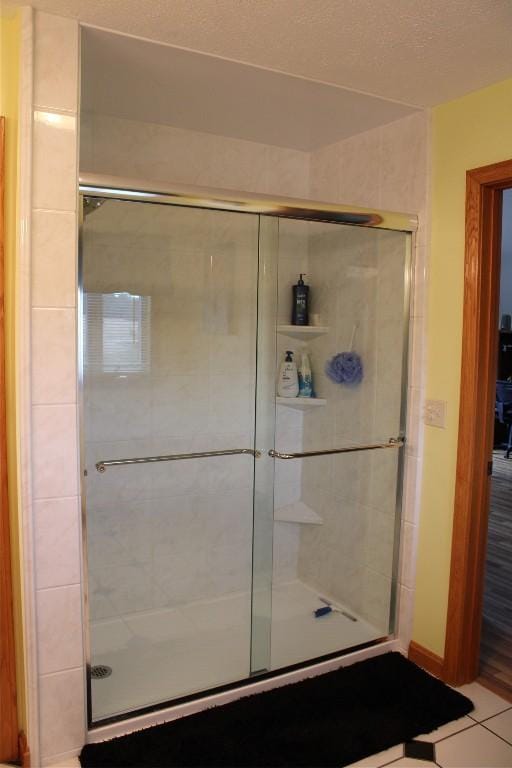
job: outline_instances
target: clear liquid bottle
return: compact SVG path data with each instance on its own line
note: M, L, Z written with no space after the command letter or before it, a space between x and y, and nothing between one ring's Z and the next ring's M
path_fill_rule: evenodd
M299 391L298 396L301 397L309 398L313 396L312 374L309 356L306 352L302 352L301 363L298 371L299 387Z

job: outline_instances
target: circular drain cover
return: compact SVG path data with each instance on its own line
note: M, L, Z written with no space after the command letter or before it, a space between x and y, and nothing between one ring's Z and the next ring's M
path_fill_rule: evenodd
M94 665L91 669L91 677L94 679L102 679L108 677L112 674L112 668L106 665Z

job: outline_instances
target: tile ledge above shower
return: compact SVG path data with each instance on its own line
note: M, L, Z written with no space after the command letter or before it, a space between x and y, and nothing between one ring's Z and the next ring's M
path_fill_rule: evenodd
M301 501L297 501L287 505L276 508L274 515L274 521L277 522L298 523L319 525L323 524L323 520L316 512Z

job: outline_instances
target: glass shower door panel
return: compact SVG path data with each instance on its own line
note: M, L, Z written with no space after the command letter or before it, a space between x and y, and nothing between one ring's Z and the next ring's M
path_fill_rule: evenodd
M250 668L252 531L254 479L254 425L258 250L258 216L125 201L107 200L85 217L82 233L82 291L84 486L86 505L92 681L92 719L96 721L248 677ZM174 460L113 464L108 461L180 456ZM96 677L102 667L113 672L107 677Z
M403 449L393 442L390 447L377 448L403 436L405 427L405 389L410 237L404 233L309 222L280 221L279 243L277 340L278 366L287 350L292 351L299 368L306 353L313 373L314 398L277 399L275 447L274 543L271 666L276 669L385 637L394 630L397 561L400 524L401 469ZM302 272L310 292L309 328L291 327L293 287ZM369 448L357 452L321 453L353 446ZM315 611L330 606L334 609L315 616ZM279 458L297 453L307 454L303 457Z

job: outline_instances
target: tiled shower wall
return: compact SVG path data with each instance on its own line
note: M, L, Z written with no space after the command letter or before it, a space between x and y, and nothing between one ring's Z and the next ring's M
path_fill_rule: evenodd
M167 126L100 115L81 115L80 169L84 171L154 181L205 186L274 195L307 197L309 190L309 154L305 152Z
M32 682L32 706L39 705L40 761L44 765L78 751L85 740L86 728L81 583L76 370L76 287L78 26L75 21L37 12L35 16L34 91L30 97L33 110L33 135L26 140L33 148L33 182L31 206L32 248L31 252L32 362L21 360L20 369L31 374L32 434L28 437L31 447L33 510L24 509L24 515L33 514L35 537L38 679ZM420 114L308 155L294 151L221 138L180 132L165 127L123 123L115 134L113 118L100 118L90 127L93 155L87 155L87 131L83 136L87 170L276 194L324 199L419 212L423 222L417 252L413 334L404 537L405 553L410 552L415 535L420 452L418 434L421 385L423 296L426 244L425 238L427 117ZM411 604L413 579L412 558L403 557L401 605ZM100 149L108 125L112 130L113 144ZM38 744L31 742L32 755L37 764ZM176 151L168 154L169 138ZM407 639L408 626L402 626L403 637Z
M310 171L310 194L311 198L395 211L411 211L418 214L419 226L413 251L413 270L409 357L407 438L406 450L399 585L400 615L399 631L402 644L407 647L411 636L415 575L415 558L419 516L423 430L421 413L424 396L426 287L428 276L428 258L430 203L430 113L422 112L320 149L312 153Z
M311 341L310 350L317 394L326 399L326 406L305 413L304 450L313 450L325 447L386 441L400 434L400 421L404 315L404 273L407 239L403 233L366 230L362 228L331 228L321 231L321 225L312 225L309 265L313 312L321 313L328 332ZM301 537L299 576L323 593L331 596L387 634L388 629L395 528L398 450L380 451L318 457L304 462L301 497L322 519L322 525L304 527ZM363 361L363 379L357 386L339 386L325 375L325 362L336 352L350 349L353 333L355 350Z
M111 371L94 343L85 354L84 390L85 394L84 432L87 467L86 491L90 613L92 622L244 591L250 613L252 494L253 461L247 455L115 468L98 474L94 464L101 460L253 446L257 295L258 217L231 213L110 201L87 216L83 239L83 285L87 297L110 295L122 291L141 296L147 305L144 329L144 356L137 371ZM93 311L87 324L89 338L95 337L95 325L103 320Z
M163 182L170 179L177 183L237 189L252 192L307 198L309 186L309 153L218 136L101 115L82 115L80 166L83 171L94 172ZM300 529L287 523L276 523L274 534L274 579L280 581L296 578ZM288 280L307 259L307 226L301 229L301 237L280 236L280 284L284 286L283 293L288 290ZM300 496L300 475L292 480L284 468L279 469L286 477L277 477L278 505L288 503L292 495ZM301 423L301 414L285 413L278 408L278 421ZM289 316L288 301L281 295L279 305L283 312L282 323ZM191 598L208 595L205 587L196 595L198 581L190 592ZM242 584L241 568L231 581Z

